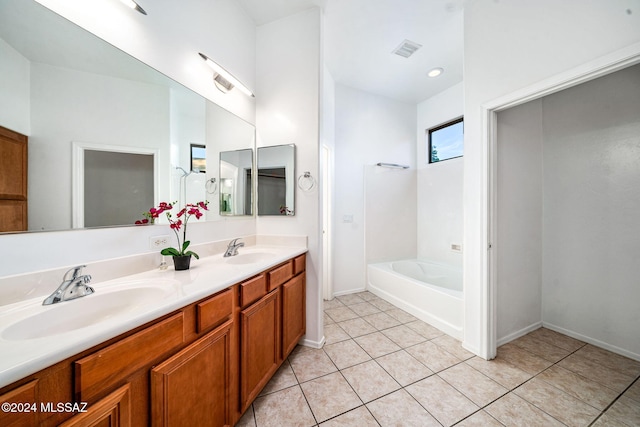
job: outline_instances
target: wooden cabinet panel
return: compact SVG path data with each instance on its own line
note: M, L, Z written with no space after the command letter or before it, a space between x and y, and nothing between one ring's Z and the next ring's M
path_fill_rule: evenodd
M31 403L38 405L36 408L29 408L29 413L15 406L15 412L2 410L0 413L0 426L22 427L33 426L37 425L38 413L40 409L38 401L38 394L37 392L38 380L34 380L2 395L0 395L0 403L6 403L18 405L20 404ZM13 409L10 405L9 410Z
M240 341L240 381L241 413L250 404L278 368L281 360L280 356L279 309L279 290L270 293L254 304L240 313L241 336Z
M100 395L103 391L120 383L130 375L139 370L184 342L184 322L183 313L180 312L116 343L79 360L75 362L75 376L77 400L90 402Z
M205 426L217 427L231 425L229 401L231 356L231 334L232 320L206 335L161 364L151 370L152 425L165 427L172 426Z
M127 427L131 426L131 394L129 384L126 384L89 407L86 412L80 414L73 417L60 425L60 427Z
M244 307L258 300L267 294L266 277L263 273L244 282L240 284L240 306Z
M286 283L281 287L282 313L282 358L284 358L291 352L305 332L306 315L305 298L305 275L302 274L295 277Z
M11 200L0 200L0 232L26 231L28 229L27 216L27 201Z
M293 260L291 260L286 263L272 270L267 273L268 277L268 291L270 292L288 280L293 276Z
M197 317L197 332L200 333L220 323L232 315L233 307L233 293L231 289L227 289L196 305Z
M0 127L0 199L27 200L27 137L23 135L2 127Z
M301 274L300 273L306 270L306 254L303 254L293 259L294 264L293 273L295 275Z

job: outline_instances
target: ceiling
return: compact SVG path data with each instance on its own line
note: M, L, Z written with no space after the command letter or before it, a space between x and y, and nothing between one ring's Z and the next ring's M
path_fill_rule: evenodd
M463 0L237 0L259 26L313 7L321 7L324 11L324 52L325 62L335 81L341 84L408 103L418 103L462 81L463 27ZM422 45L410 58L399 57L391 52L406 39ZM444 73L436 78L427 78L427 72L436 67L444 68Z

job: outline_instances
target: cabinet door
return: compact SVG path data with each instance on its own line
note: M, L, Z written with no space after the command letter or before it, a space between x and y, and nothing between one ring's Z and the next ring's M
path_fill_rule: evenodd
M61 424L60 427L129 427L131 424L131 401L130 386L126 384L89 407L87 411L75 416Z
M296 345L299 339L304 335L305 331L306 310L305 309L305 274L300 274L287 282L281 287L282 297L282 358L286 357L293 349Z
M233 322L229 321L187 347L161 364L151 370L151 390L152 426L208 426L217 427L230 425L229 391L230 385L231 347L231 330Z
M254 399L278 368L280 362L279 303L279 289L268 294L260 300L240 313L241 326L240 361L241 370L240 374L241 378L241 413L245 410L249 403Z
M4 410L0 411L0 426L10 426L15 427L26 426L32 426L37 425L37 417L40 404L37 399L38 393L38 380L34 380L30 382L4 394L0 395L0 403L5 404L16 405L15 409L9 406L9 410ZM23 405L26 403L39 405L36 408L20 409L16 406Z

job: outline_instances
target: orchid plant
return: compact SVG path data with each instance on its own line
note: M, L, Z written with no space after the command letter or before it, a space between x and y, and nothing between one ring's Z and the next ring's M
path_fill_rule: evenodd
M163 202L156 208L151 208L146 216L152 222L164 212L169 222L170 227L175 233L178 243L178 249L171 247L162 249L161 254L167 256L193 256L199 260L198 254L192 251L187 250L191 242L187 240L187 227L189 219L194 215L197 221L204 215L202 211L208 211L208 201L201 201L194 204L188 203L180 210L174 219L170 211L177 202L169 203ZM179 233L182 229L182 241Z

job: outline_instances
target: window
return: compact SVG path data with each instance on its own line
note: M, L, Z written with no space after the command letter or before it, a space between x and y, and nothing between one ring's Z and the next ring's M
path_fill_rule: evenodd
M428 149L427 158L429 159L428 163L433 163L463 156L463 137L464 133L463 118L460 118L428 130Z
M191 171L198 171L202 173L206 173L206 148L204 145L194 144L190 144L191 160Z

